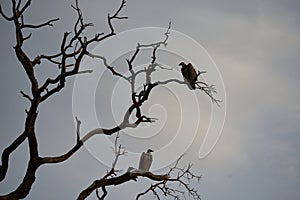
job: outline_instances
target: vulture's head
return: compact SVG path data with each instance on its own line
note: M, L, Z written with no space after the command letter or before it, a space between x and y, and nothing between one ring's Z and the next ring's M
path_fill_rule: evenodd
M148 149L147 152L148 153L150 153L154 151L152 149Z
M180 62L179 65L179 66L183 66L182 67L186 65L184 62Z

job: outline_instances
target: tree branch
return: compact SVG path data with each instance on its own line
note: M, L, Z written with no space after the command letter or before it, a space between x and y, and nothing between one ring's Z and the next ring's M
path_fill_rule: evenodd
M4 150L1 157L1 161L2 165L0 167L0 182L3 181L6 175L8 168L9 158L11 153L15 151L25 140L27 137L26 132L24 132L21 134L6 148Z
M1 4L0 5L0 13L2 17L8 21L10 21L14 20L14 17L9 17L3 12Z
M20 11L16 13L17 15L16 16L17 18L21 16L22 16L26 9L30 6L31 2L31 0L27 0L27 1L23 7ZM17 10L19 10L20 4L17 6Z
M103 56L97 55L90 53L88 53L88 57L89 56L92 58L97 58L102 60L105 67L111 71L113 75L118 76L125 79L125 80L129 81L129 78L126 77L122 74L116 71L113 66L111 66L107 63L107 59Z
M28 99L30 102L33 100L30 96L22 91L20 91L20 92L24 98Z
M192 166L190 163L188 166L184 167L179 167L179 163L183 156L183 155L178 158L173 167L170 168L168 173L164 176L168 177L166 179L151 186L143 192L139 193L136 197L136 200L150 192L152 192L155 197L159 199L159 192L160 192L165 196L170 196L174 198L175 199L181 199L181 197L186 200L186 197L185 190L188 194L190 198L191 197L196 200L201 200L201 199L200 195L196 189L190 186L191 181L195 180L199 183L201 176L197 175L196 175L192 172L191 171ZM177 189L177 188L182 185L184 187L185 191L179 189ZM175 187L177 186L172 185L172 183L178 183L179 186Z
M82 200L89 196L92 192L98 188L105 186L118 185L132 180L136 181L139 176L148 178L154 181L162 181L167 179L168 177L166 174L162 175L157 175L150 172L135 170L136 171L127 172L122 175L106 179L102 179L94 181L91 185L80 193L77 199L78 200Z
M44 23L38 25L24 24L20 27L22 28L26 28L35 29L40 28L46 26L53 26L53 22L57 21L60 19L58 18L54 18L56 19L52 19Z
M110 29L110 33L107 34L101 37L99 36L103 34L98 34L92 39L86 42L88 43L95 42L93 41L98 41L98 42L103 40L116 34L114 28L113 24L112 23L113 20L116 19L120 20L121 19L126 19L129 17L122 17L118 16L121 11L126 5L126 1L124 0L122 0L121 4L116 12L111 16L109 15L111 14L108 14L107 21L108 21L108 25Z

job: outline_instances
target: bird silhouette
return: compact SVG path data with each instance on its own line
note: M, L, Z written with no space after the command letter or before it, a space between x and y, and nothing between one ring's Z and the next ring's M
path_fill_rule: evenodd
M141 155L139 165L139 169L142 170L149 171L150 167L152 163L152 156L151 152L153 152L153 150L152 149L148 149L146 153L144 151Z
M191 63L188 63L187 65L183 62L182 62L178 65L181 66L181 72L183 76L186 83L191 90L195 90L196 88L196 84L197 78L198 76L196 71Z

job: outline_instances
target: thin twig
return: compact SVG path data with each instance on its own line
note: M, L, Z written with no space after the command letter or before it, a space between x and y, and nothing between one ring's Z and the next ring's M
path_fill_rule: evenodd
M24 97L30 101L30 103L33 99L27 94L22 91L19 92L22 94L23 98Z
M20 27L22 28L26 28L35 29L40 28L46 26L53 26L53 22L55 22L59 20L59 18L54 18L56 19L52 19L44 23L36 25L26 24L24 24Z

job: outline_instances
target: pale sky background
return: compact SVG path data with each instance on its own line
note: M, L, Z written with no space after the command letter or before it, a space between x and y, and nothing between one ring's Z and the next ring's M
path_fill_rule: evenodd
M300 95L299 91L300 55L300 0L257 0L251 1L221 0L155 1L129 0L122 14L128 16L128 20L115 22L116 33L134 28L149 27L166 27L169 21L172 21L172 28L189 36L205 47L217 65L225 84L227 99L227 111L225 125L220 139L210 155L201 161L196 157L203 138L204 123L188 151L185 160L193 162L195 172L204 175L199 185L194 186L199 189L203 200L217 200L221 199L244 200L257 199L266 200L283 199L296 200L300 199ZM15 44L13 26L0 18L1 41L0 56L1 63L0 82L1 102L0 106L1 120L1 134L0 147L1 151L16 138L23 129L25 114L24 109L28 107L28 102L20 95L19 90L27 91L29 86L23 70L17 62L12 48ZM79 192L105 173L106 168L83 147L69 160L60 164L42 166L37 173L37 179L27 199L75 199ZM70 79L65 89L41 106L37 126L37 134L41 155L58 155L67 151L75 143L74 122L72 111L72 92L74 79ZM34 1L25 18L27 22L37 23L52 18L61 18L54 28L45 28L35 33L25 46L32 57L38 52L55 53L64 32L71 31L75 16L71 8L72 0L60 1L45 1ZM107 31L106 18L108 12L113 13L121 1L93 1L80 2L86 20L94 22L96 27L91 30ZM10 168L5 181L0 184L0 193L5 194L16 188L23 176L28 157L26 142L11 157ZM110 187L108 199L133 199L135 193L144 191L150 184L140 177L138 183L132 182L116 187ZM40 65L41 79L48 73L52 73L48 65ZM151 145L150 141L145 140L136 152L141 151ZM1 4L7 12L9 2L1 0ZM202 106L209 105L208 98L204 99ZM131 152L133 147L128 144L124 144ZM151 194L143 199L153 199ZM101 104L98 111L101 116ZM119 166L126 170L128 166ZM137 163L132 159L129 163ZM158 172L166 172L166 168ZM90 199L96 199L93 194ZM167 134L171 134L171 128Z

